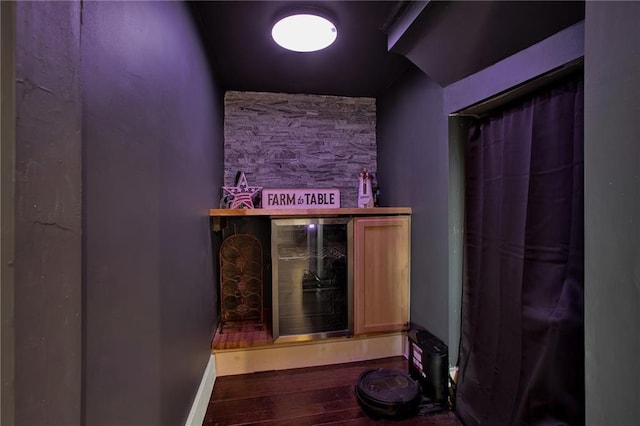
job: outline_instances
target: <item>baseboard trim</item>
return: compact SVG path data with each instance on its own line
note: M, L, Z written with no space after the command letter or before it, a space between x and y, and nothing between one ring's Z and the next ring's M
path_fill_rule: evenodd
M193 403L188 417L184 426L201 426L204 421L207 409L213 389L216 377L216 366L215 355L212 354L209 360Z
M325 341L318 341L295 345L277 345L261 348L216 351L216 371L218 376L253 373L261 371L280 370L343 363L396 356L406 356L408 343L405 333L398 333L358 338L348 338Z

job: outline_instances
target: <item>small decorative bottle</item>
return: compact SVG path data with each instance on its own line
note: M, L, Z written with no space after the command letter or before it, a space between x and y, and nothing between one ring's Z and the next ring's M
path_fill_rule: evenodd
M373 207L373 196L371 188L371 178L366 168L359 174L358 204L358 208L368 208Z

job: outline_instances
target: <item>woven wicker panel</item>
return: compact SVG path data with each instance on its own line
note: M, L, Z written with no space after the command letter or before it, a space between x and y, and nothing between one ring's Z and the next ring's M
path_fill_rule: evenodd
M236 234L225 239L220 247L221 295L221 319L223 328L250 325L262 325L263 317L263 281L262 248L258 239L248 234Z

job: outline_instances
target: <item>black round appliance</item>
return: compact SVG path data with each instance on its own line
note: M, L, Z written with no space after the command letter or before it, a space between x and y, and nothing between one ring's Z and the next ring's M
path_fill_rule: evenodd
M421 397L420 389L418 383L401 370L380 368L382 369L370 369L363 371L360 375L355 389L355 393L361 407L367 416L377 419L387 418L394 419L410 417L417 413Z

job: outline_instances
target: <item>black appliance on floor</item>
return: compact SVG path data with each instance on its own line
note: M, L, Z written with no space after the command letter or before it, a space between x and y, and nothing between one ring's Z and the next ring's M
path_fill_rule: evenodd
M401 419L413 416L417 413L422 398L418 383L402 370L394 369L381 368L377 369L369 369L362 372L355 387L355 393L363 412L372 419Z
M449 410L449 389L448 391L449 375L448 348L446 344L430 332L425 330L411 330L408 332L409 344L409 375L419 382L423 395L426 400L421 405L430 412L435 411Z
M362 372L355 387L355 393L359 403L365 414L374 419L400 419L410 417L418 414L427 415L439 413L449 410L448 367L448 347L438 338L426 330L412 330L408 333L409 343L409 374L401 370L393 369L369 369Z

